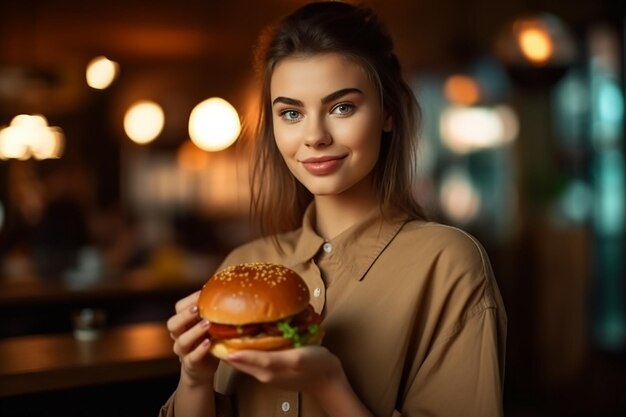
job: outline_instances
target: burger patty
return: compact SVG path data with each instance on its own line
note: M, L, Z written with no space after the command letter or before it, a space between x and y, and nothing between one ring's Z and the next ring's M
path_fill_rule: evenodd
M287 322L293 327L298 328L300 333L305 334L308 332L308 327L313 324L318 326L321 322L321 316L314 311L313 307L310 304L307 309L297 315L274 322L242 325L232 325L220 324L211 322L208 331L211 339L216 340L220 340L245 337L253 337L261 334L273 336L282 335L282 331L278 327L278 323L283 322Z

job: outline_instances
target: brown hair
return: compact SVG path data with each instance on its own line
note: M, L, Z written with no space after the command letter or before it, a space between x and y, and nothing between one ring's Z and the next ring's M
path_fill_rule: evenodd
M301 224L303 213L313 198L312 194L291 174L278 149L274 140L270 90L270 80L276 64L282 59L296 55L307 56L325 53L338 53L361 65L379 91L383 109L393 119L393 131L388 133L382 132L383 137L379 159L374 169L374 184L383 212L388 208L399 209L412 218L425 218L424 212L413 196L412 184L416 166L416 145L421 118L421 111L413 92L403 79L399 61L394 52L392 40L371 9L335 1L309 3L281 20L276 26L270 27L260 35L255 58L256 68L261 78L260 110L256 132L257 148L252 167L252 190L251 213L265 236L296 229Z

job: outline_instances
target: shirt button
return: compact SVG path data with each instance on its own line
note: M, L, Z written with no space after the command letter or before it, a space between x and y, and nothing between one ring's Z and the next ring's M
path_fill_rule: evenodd
M290 403L288 401L284 401L281 405L281 408L283 412L287 413L290 409Z
M331 253L333 249L333 247L331 243L329 242L327 242L323 244L323 248L324 252L329 253Z
M319 297L321 294L321 289L319 288L315 288L313 293L314 297Z

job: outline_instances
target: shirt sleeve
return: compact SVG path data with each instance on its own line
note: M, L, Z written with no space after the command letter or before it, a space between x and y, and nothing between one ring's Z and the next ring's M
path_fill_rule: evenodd
M174 394L172 394L161 408L158 415L160 417L173 417L174 415L173 408L173 404Z
M407 385L406 395L399 414L405 417L430 416L445 417L464 416L503 417L502 398L502 385L504 352L503 347L503 327L504 317L498 317L500 313L496 307L483 305L476 307L461 325L444 340L435 345L413 378Z

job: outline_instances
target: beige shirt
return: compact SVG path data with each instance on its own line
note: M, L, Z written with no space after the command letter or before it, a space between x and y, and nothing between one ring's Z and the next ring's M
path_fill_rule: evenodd
M322 325L326 332L323 345L339 357L355 392L374 415L383 417L412 416L502 416L502 389L504 369L506 327L506 313L485 251L473 237L458 229L430 222L407 221L401 216L386 222L376 213L326 243L314 230L314 208L312 204L305 216L302 228L279 237L283 254L268 240L257 240L235 250L225 260L222 266L255 261L282 263L300 273L310 288L313 307L324 316ZM320 417L326 415L312 399L300 393L279 390L260 383L221 362L216 379L216 389L230 398L238 417L281 416ZM171 412L171 399L161 413Z

